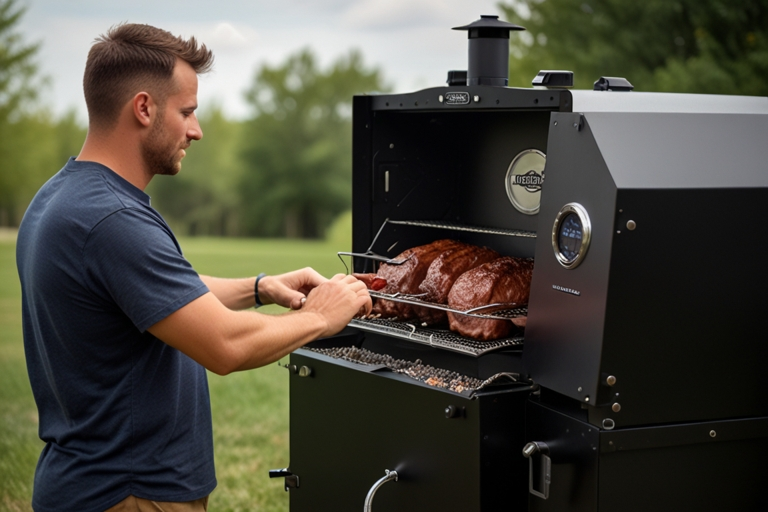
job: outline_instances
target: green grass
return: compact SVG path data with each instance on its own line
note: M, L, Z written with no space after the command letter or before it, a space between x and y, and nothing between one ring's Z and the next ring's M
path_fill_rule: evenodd
M210 511L288 511L288 495L284 492L282 479L269 480L267 470L288 466L288 376L285 370L275 365L222 377L209 373L213 419L216 466L219 485L211 496ZM29 511L34 470L42 444L37 435L37 414L25 368L20 312L20 291L15 265L15 242L0 238L0 510ZM336 250L348 250L346 241L312 242L269 240L188 238L179 240L185 255L199 273L223 277L253 276L261 272L275 274L310 265L326 276L346 271L336 255ZM273 314L283 310L276 306L266 306L262 311Z

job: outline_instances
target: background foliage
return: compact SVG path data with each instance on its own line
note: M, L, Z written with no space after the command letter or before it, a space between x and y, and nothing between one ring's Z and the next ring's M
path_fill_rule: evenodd
M540 69L560 69L573 70L576 88L592 88L593 82L601 76L624 76L635 86L635 90L698 93L768 95L768 0L645 0L641 2L626 0L517 0L501 5L508 21L524 26L528 31L513 33L511 39L510 85L527 86Z

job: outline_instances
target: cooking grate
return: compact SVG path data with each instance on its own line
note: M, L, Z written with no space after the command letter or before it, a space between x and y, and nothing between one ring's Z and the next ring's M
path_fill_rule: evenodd
M313 348L308 348L308 350L331 357L365 365L383 366L397 373L401 373L430 386L448 390L458 393L469 395L493 383L503 380L514 382L519 381L519 374L506 372L496 374L485 380L478 379L447 370L423 364L421 360L411 361L396 359L389 355L375 353L368 350L355 347Z
M439 348L470 355L477 356L496 350L509 347L523 347L523 336L487 341L478 341L460 336L450 331L439 329L432 329L419 327L414 324L374 318L367 318L363 319L353 319L348 325L367 331L379 333Z

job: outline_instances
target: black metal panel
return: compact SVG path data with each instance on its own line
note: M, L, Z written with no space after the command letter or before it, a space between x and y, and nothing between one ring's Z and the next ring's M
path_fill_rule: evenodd
M381 111L434 111L439 112L509 110L543 110L568 112L572 110L572 96L570 91L564 89L556 90L477 86L439 87L426 89L410 93L390 95L373 95L373 109ZM453 95L460 101L445 101L449 95Z
M377 512L412 510L513 511L525 509L523 463L513 455L522 448L524 393L501 393L470 400L462 396L411 383L404 377L386 372L380 375L355 368L354 364L329 362L323 357L301 350L291 355L291 364L310 367L313 371L310 377L291 376L291 472L299 477L299 487L291 490L291 512L326 510L358 512L362 507L368 491L387 469L399 472L399 481L386 483L375 495L374 508ZM465 417L446 419L445 408L452 405L465 411Z
M550 447L551 469L551 481L548 500L530 494L528 511L533 512L598 511L598 462L599 430L593 426L530 401L526 411L526 442L544 442ZM518 456L523 458L522 451Z
M353 150L352 169L352 206L353 222L352 231L353 251L363 251L370 242L370 232L372 209L372 181L371 166L372 156L371 152L372 136L371 120L372 116L371 108L372 96L354 96L353 101L353 123L352 146ZM359 271L363 271L362 267Z
M580 114L552 114L546 182L543 189L534 269L525 338L524 361L534 381L558 392L586 403L593 403L597 398L600 362L603 350L603 329L614 226L616 191L588 125ZM560 208L572 201L581 204L588 212L592 225L592 241L585 258L575 269L566 269L556 260L552 245L552 228Z
M621 406L619 414L604 410L620 425L631 425L768 415L768 345L762 320L765 310L768 279L763 257L768 251L768 241L749 219L761 219L768 200L768 189L621 190L618 195L616 220L600 374L616 376L616 385L609 391ZM637 228L629 231L625 225L632 219Z
M529 496L529 510L539 512L577 511L582 512L634 512L687 510L719 512L725 510L767 510L768 496L764 491L765 461L768 456L768 418L762 418L605 431L532 401L527 410L527 441L542 441L550 445L552 467L549 499L545 500L533 495Z

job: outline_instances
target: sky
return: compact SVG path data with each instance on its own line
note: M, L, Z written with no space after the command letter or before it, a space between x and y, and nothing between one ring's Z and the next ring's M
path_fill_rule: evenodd
M301 49L310 48L324 68L353 49L361 50L366 68L378 67L394 93L444 85L448 69L467 69L467 32L450 29L476 21L482 15L501 15L497 0L121 0L18 0L27 9L18 28L26 43L41 43L37 61L41 74L50 77L51 82L43 94L43 100L58 116L73 108L83 123L87 118L82 92L82 76L88 51L95 38L119 22L148 23L185 37L194 35L215 52L214 71L201 77L198 96L200 109L217 101L230 118L245 118L251 113L242 95L252 82L258 67L263 64L278 65Z

